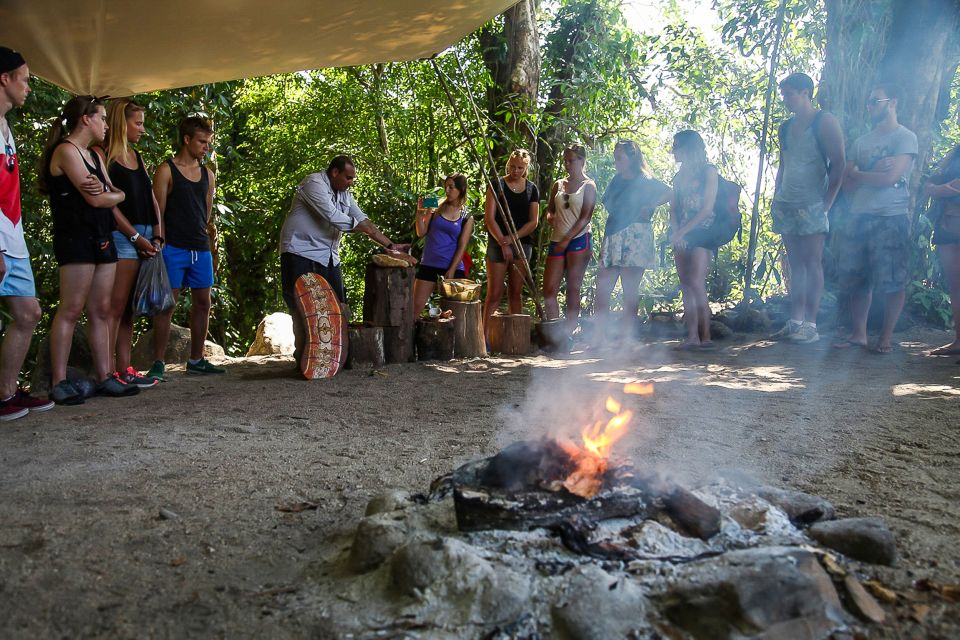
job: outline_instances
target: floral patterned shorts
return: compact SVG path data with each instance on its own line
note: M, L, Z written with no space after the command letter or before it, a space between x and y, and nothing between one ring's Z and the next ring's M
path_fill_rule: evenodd
M649 269L655 268L657 263L652 225L648 223L635 223L617 232L605 235L601 248L601 266L606 267L631 267Z

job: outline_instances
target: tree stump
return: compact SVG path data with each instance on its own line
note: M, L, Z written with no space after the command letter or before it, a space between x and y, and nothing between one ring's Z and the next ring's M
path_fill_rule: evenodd
M412 284L415 272L413 268L381 267L371 263L367 265L365 281L363 318L365 325L383 328L384 355L387 363L406 362L412 361L414 356L414 322L408 308L412 302Z
M375 327L358 324L348 326L348 352L346 364L347 368L356 369L381 367L385 364L384 333L382 327Z
M415 334L416 338L417 359L421 361L432 360L450 360L454 358L455 349L454 345L455 339L455 320L451 318L440 318L438 319L422 319L417 321Z
M482 323L482 303L478 301L464 302L442 299L440 303L441 310L451 310L454 315L454 352L456 358L466 358L486 355L486 351Z
M510 314L504 315L494 314L491 319L489 338L492 352L508 355L526 355L529 351L531 342L530 338L532 321L530 316L525 314Z

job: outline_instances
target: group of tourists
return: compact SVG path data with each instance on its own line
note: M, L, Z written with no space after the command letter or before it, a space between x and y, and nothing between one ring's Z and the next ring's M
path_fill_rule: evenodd
M30 90L28 65L19 53L0 46L0 135L3 139L0 173L0 295L10 316L0 352L0 420L10 420L60 404L81 404L87 394L68 376L67 363L75 326L85 309L98 395L131 396L162 381L174 306L154 316L154 365L143 376L131 365L132 316L131 297L142 262L162 255L175 302L184 286L191 291L191 350L186 373L215 374L225 371L203 359L214 277L209 227L217 176L204 162L213 138L213 123L201 116L184 117L179 126L179 150L150 175L135 145L144 132L145 108L124 97L106 106L94 96L74 96L53 121L38 171L40 191L49 197L53 224L53 251L59 267L60 301L50 328L51 391L48 400L34 397L16 385L34 330L41 317L21 219L19 161L6 113L23 105ZM909 251L909 180L917 153L917 136L897 122L898 86L887 84L873 86L866 104L873 130L852 142L848 158L838 119L813 106L814 83L807 75L795 72L779 83L780 95L792 117L779 127L780 161L771 211L774 231L782 235L789 265L790 319L771 338L802 344L818 341L817 317L823 286L823 248L832 219L837 225L840 278L848 293L853 327L833 348L867 347L867 315L874 292L883 298L885 320L872 350L886 354L904 301ZM703 137L688 129L675 134L671 151L679 167L670 187L655 177L636 141L619 141L612 152L617 174L602 193L587 172L587 149L577 143L563 150L564 175L552 185L545 204L549 238L543 278L545 320L561 319L557 292L566 283L564 322L571 333L579 322L582 281L592 254L591 220L599 201L607 211L595 296L599 337L604 335L614 286L622 284L625 328L631 329L639 311L639 285L644 271L657 265L652 219L658 207L669 203L669 232L683 298L686 336L676 350L712 349L706 279L712 253L725 241L715 233L718 195L724 182L708 159ZM338 155L323 172L307 175L297 188L280 237L282 293L294 319L297 362L305 346L306 327L295 301L295 281L306 272L322 275L342 304L347 300L340 264L340 242L344 232L361 232L406 264L417 264L408 244L395 244L365 216L350 192L357 170L350 156ZM509 313L521 313L534 236L540 222L540 191L529 178L531 154L517 149L507 157L505 175L494 180L485 198L487 292L482 313L485 333L506 292ZM442 202L419 200L413 226L425 245L412 290L411 310L419 315L442 278L463 278L475 219L467 209L468 178L456 172L446 177ZM947 275L955 319L960 312L960 145L949 153L924 189L937 212L934 238ZM960 354L960 321L955 341L931 352L936 355Z
M18 52L0 46L0 134L4 140L0 186L0 251L3 255L1 297L12 319L6 328L0 358L0 420L11 420L61 404L81 404L91 391L102 396L125 397L154 386L164 378L164 358L170 334L173 306L154 316L154 364L144 376L131 365L133 326L131 296L142 261L162 254L175 301L182 287L191 288L191 354L186 366L187 373L212 374L224 372L202 357L208 325L213 268L208 228L215 187L215 174L203 164L213 135L212 123L199 116L185 118L179 126L180 149L151 176L134 146L144 132L145 108L126 98L113 100L108 108L94 96L77 96L68 101L51 126L38 169L38 189L50 199L54 256L58 264L60 300L49 331L51 390L48 399L36 398L17 386L19 373L41 315L21 219L19 158L6 115L12 108L22 106L30 92L28 64ZM85 389L84 379L69 379L67 365L76 324L85 310L95 381L94 389Z

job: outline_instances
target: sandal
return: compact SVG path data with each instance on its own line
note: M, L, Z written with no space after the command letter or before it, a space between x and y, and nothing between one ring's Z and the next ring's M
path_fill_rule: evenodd
M841 350L845 349L849 349L855 347L866 348L868 343L864 342L863 343L850 340L851 339L845 339L840 341L839 341L832 344L832 348Z
M928 355L935 356L951 356L960 355L960 347L954 347L950 345L940 347L932 350L928 352Z

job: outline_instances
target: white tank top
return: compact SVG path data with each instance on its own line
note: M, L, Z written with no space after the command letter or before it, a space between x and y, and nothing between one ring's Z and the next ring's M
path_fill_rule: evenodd
M554 203L553 230L551 237L552 242L560 242L576 223L580 216L583 206L585 187L590 181L584 181L576 192L568 194L564 192L565 178L557 181L557 190ZM587 225L575 238L578 238L589 232L591 225Z

